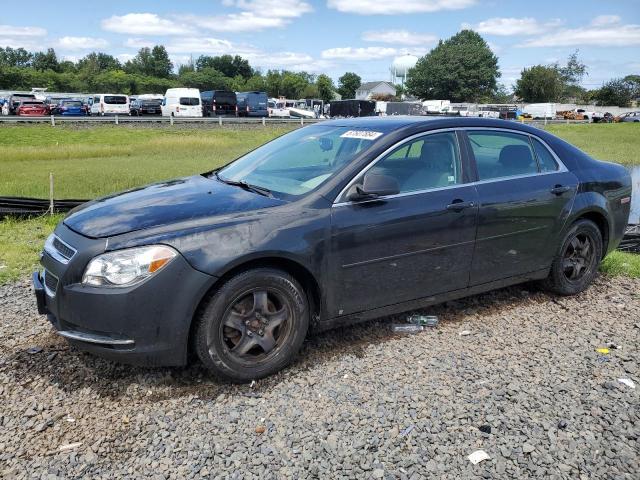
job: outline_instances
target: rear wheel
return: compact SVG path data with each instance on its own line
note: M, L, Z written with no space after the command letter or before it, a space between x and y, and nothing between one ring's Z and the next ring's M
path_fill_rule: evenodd
M597 274L598 266L602 257L603 245L602 235L598 227L592 221L584 219L576 222L570 229L565 236L560 249L553 261L549 275L544 283L546 288L561 295L574 295L586 289L591 283Z
M298 282L284 271L267 268L248 270L233 277L223 285L208 299L198 315L195 333L195 350L204 365L223 378L238 382L245 382L270 375L282 369L292 361L302 345L308 329L309 315L306 295Z

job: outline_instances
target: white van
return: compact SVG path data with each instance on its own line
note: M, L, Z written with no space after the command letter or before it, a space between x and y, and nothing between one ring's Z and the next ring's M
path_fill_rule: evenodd
M88 98L88 101L91 115L130 115L130 103L128 95L116 94L96 94Z
M199 89L191 88L172 88L167 90L161 107L163 116L188 117L203 117L200 93Z

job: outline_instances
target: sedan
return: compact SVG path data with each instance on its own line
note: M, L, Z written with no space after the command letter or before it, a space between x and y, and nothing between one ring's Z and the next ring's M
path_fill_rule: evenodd
M81 100L65 99L60 102L52 112L52 113L56 115L71 116L84 116L88 115L87 108Z
M50 112L48 106L41 101L33 100L35 101L24 101L20 103L16 110L16 114L20 116L44 116L49 115Z
M629 218L631 179L625 167L597 160L545 131L517 123L478 118L428 118L396 116L333 120L302 128L271 141L218 170L146 186L86 203L70 213L47 239L41 259L43 269L32 276L37 303L57 332L79 348L113 359L147 365L184 365L192 352L217 375L239 383L270 375L292 362L308 333L426 306L532 280L561 295L573 295L589 287L604 256L619 245Z

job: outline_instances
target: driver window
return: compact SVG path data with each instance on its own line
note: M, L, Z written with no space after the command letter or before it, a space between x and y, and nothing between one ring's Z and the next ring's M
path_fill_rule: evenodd
M439 188L462 183L461 163L457 139L454 132L444 132L420 137L397 148L377 163L370 171L394 177L399 183L401 193Z

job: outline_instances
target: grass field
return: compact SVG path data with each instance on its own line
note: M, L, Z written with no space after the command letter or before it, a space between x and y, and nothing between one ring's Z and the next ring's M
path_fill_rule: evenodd
M0 126L0 196L28 196L46 198L48 194L48 174L55 173L55 198L91 198L158 180L202 172L226 163L241 154L291 129L290 127L268 127L248 129L208 129L136 128L121 126L104 126L85 128L66 126L54 127L34 124L34 126ZM45 238L62 216L47 217L24 220L7 219L0 221L0 284L23 277L35 266ZM549 125L551 132L569 141L597 158L632 165L640 164L640 128L637 124ZM640 255L615 252L603 262L602 270L607 273L640 277Z
M0 196L19 196L48 198L49 171L54 174L54 194L56 198L70 198L89 199L159 180L200 173L222 165L242 154L288 131L289 127L265 127L251 130L213 129L137 128L117 126L103 126L79 129L71 126L30 125L32 126L0 126Z

